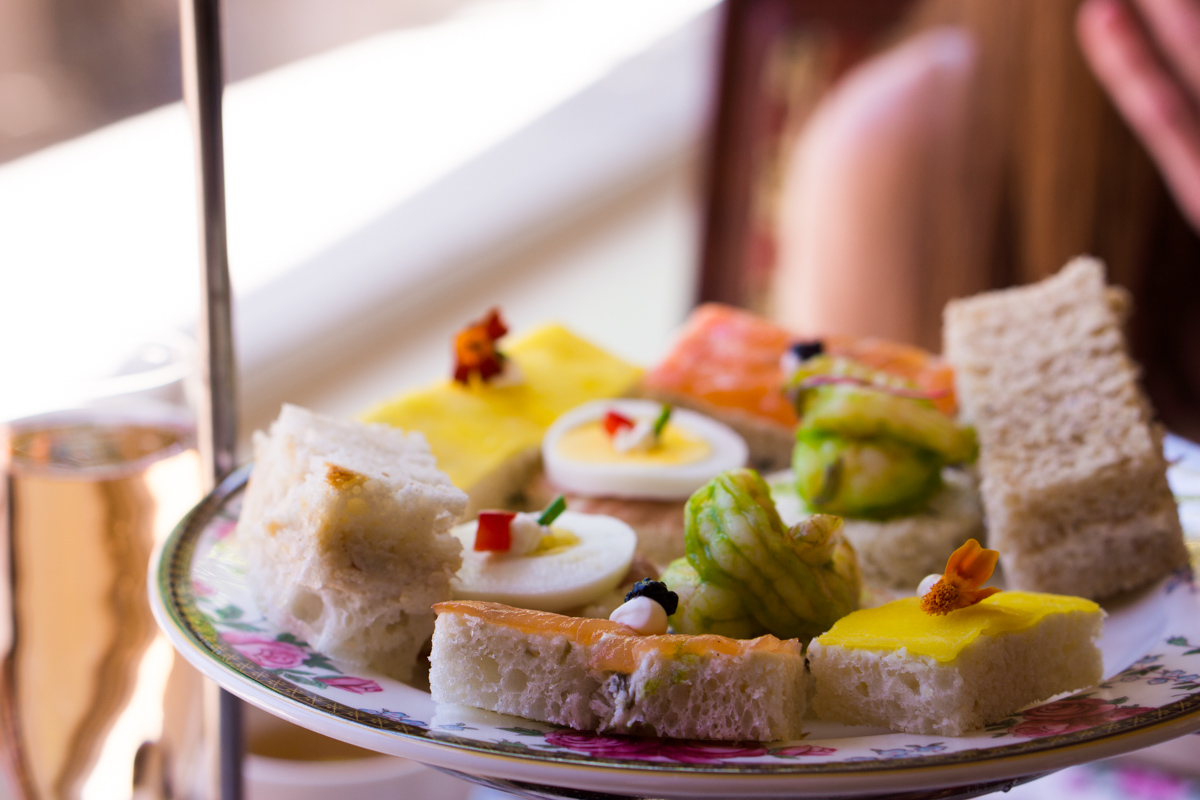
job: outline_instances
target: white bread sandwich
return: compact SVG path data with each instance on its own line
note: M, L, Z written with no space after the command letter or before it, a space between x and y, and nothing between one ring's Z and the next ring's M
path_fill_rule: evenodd
M262 611L271 622L307 641L312 647L336 659L376 669L404 681L410 677L419 652L433 632L432 604L450 597L450 579L461 565L460 544L448 531L466 506L466 497L438 468L423 437L387 426L337 420L286 404L268 432L254 435L255 461L236 535L248 562L247 580Z
M466 705L584 730L668 737L736 741L798 738L806 702L806 679L800 643L766 636L751 640L734 640L719 636L640 635L622 623L523 610L492 603L457 601L435 605L438 615L431 656L430 687L435 702Z
M850 725L877 725L913 734L956 736L1000 720L1022 708L1061 693L1093 686L1102 676L1102 660L1095 642L1101 632L1102 612L1095 603L1080 598L1006 591L945 615L930 615L920 609L920 598L912 597L849 614L809 645L808 658L815 689L813 708L820 718Z
M1085 256L1069 263L1057 275L1035 284L951 302L945 312L945 354L955 368L959 402L967 422L976 426L980 447L981 486L990 546L999 550L1009 587L1101 598L1147 585L1188 561L1176 505L1166 479L1160 429L1153 423L1151 407L1138 384L1138 368L1129 356L1121 327L1123 309L1105 285L1103 264Z

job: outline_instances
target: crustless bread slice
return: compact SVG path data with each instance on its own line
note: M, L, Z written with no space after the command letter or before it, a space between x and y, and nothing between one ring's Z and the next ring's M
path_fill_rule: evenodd
M248 559L248 582L263 613L274 623L305 640L318 651L353 664L369 666L403 680L409 679L419 651L433 633L433 603L450 598L450 578L461 565L460 542L447 531L466 506L466 496L439 471L423 437L386 426L331 419L294 406L285 406L268 434L257 432L254 438L255 463L237 530L238 543Z
M989 293L948 304L945 316L945 353L954 366L960 407L979 435L981 484L990 546L998 550L1010 587L1101 598L1145 585L1187 562L1182 532L1166 477L1160 430L1152 421L1150 407L1138 384L1138 369L1128 355L1121 327L1123 306L1105 286L1103 265L1093 258L1078 258L1052 278L1033 285Z

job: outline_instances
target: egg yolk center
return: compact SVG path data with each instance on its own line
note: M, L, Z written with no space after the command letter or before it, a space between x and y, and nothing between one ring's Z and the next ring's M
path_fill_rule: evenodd
M579 544L581 540L571 532L555 527L539 541L538 545L534 551L527 555L532 556L539 556L554 555L565 551Z
M583 463L658 466L675 466L699 462L712 455L712 447L708 442L679 425L668 424L656 444L647 450L617 451L600 421L593 421L573 428L564 433L557 444L558 453L564 458Z

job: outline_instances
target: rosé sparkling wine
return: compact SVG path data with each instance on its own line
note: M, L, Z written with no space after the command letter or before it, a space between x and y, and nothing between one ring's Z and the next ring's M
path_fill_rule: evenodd
M199 676L177 656L156 627L147 600L147 570L151 551L201 496L201 476L192 427L185 422L97 409L36 417L0 428L0 467L5 475L0 494L0 604L0 747L10 788L21 798L149 798L193 796L203 765L198 763L201 717Z

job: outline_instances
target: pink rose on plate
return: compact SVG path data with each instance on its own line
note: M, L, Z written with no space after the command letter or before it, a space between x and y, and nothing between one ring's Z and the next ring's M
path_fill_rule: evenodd
M235 632L223 633L223 638L244 656L259 666L269 669L285 669L298 667L303 664L307 657L305 650L297 645L249 633Z
M831 755L837 752L836 748L832 748L812 745L792 745L771 751L771 755L792 757L805 756L822 756Z
M1058 701L1031 708L1022 713L1026 720L1070 720L1105 712L1119 707L1103 699L1097 698L1079 698Z
M1024 721L1012 727L1009 731L1009 735L1022 738L1037 738L1083 730L1097 724L1098 719L1089 717L1078 720L1070 721Z
M1027 710L1024 714L1026 719L1009 730L1010 735L1023 738L1035 738L1083 730L1099 725L1135 716L1148 709L1140 706L1117 706L1098 699L1091 707L1092 713L1070 718L1036 718L1032 713L1047 706ZM1053 703L1048 706L1055 706L1059 703ZM1074 701L1060 701L1064 703Z
M544 738L548 744L596 756L604 757L652 760L658 757L659 740L604 736L589 732L581 732L566 730L548 732Z
M690 741L664 740L660 748L660 755L680 763L704 764L722 761L734 758L746 758L767 755L768 749L757 743L733 743Z
M382 687L373 680L351 676L335 676L333 677L322 677L318 679L327 685L342 689L359 694L378 692L382 691Z
M193 579L192 584L193 594L198 597L206 597L214 594L215 590L209 585L203 581L198 579Z

